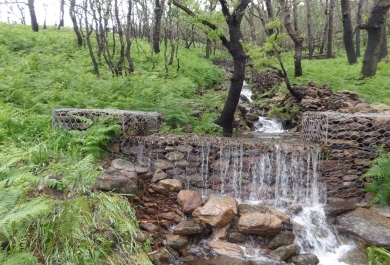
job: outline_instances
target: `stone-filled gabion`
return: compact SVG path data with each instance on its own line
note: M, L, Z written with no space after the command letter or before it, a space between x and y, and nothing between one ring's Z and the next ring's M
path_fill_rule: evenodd
M98 121L104 122L109 119L113 119L115 123L121 125L122 134L138 135L148 135L156 132L160 129L163 119L162 115L156 112L128 111L130 110L100 109L82 109L63 108L59 109L55 109L53 113L52 126L56 128L61 128L69 130L84 130L89 128L94 123Z
M380 155L381 151L390 149L390 115L382 114L345 113L327 112L308 112L303 115L302 122L302 136L303 140L312 141L323 145L322 160L321 164L322 180L327 184L328 196L343 198L347 198L353 201L360 201L365 195L364 188L369 180L360 178L370 167L373 159Z

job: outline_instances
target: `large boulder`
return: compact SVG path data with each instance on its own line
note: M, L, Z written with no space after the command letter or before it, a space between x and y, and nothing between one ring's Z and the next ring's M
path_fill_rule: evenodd
M353 237L357 238L372 245L385 248L390 250L390 219L387 218L375 212L368 209L362 208L358 208L345 214L337 216L335 223L338 230L346 233Z
M339 215L356 209L356 205L350 202L345 200L340 200L342 201L336 201L324 207L325 214L329 217L335 217Z
M202 221L214 227L222 227L228 224L233 218L237 213L237 202L234 198L220 195L211 194L206 204L202 207L196 208L192 215Z
M239 231L246 234L256 234L266 236L272 236L278 234L282 229L282 220L274 215L269 214L265 214L258 212L250 212L242 215L238 223Z
M231 243L224 241L209 241L205 244L207 244L207 246L214 250L217 253L224 256L237 257L241 257L244 255L244 251L237 245L233 243Z
M198 207L202 206L202 199L201 195L198 191L182 190L181 190L177 196L177 198L178 202L181 207L182 211L185 213L191 213Z

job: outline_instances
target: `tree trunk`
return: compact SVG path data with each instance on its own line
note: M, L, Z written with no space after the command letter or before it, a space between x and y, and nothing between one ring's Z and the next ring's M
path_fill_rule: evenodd
M383 24L385 24L382 37L382 43L380 52L379 57L379 61L381 61L381 60L386 58L388 56L387 39L386 32L387 16L386 18L386 22Z
M60 17L58 26L57 30L58 29L59 31L60 27L64 27L64 10L65 0L61 0L60 3Z
M366 24L359 26L363 29L367 30L368 36L366 51L365 51L361 73L366 77L370 77L376 75L377 66L382 45L385 32L386 20L388 12L390 5L390 0L379 0L373 7L371 11L370 17L368 19Z
M77 42L78 46L82 46L83 41L82 36L79 29L77 22L75 11L75 1L77 0L70 0L69 15L70 15L73 26L73 28L77 38Z
M305 3L307 11L307 19L308 37L307 39L308 43L308 55L310 61L313 57L313 49L314 51L313 43L314 41L312 27L311 6L311 0L306 0Z
M288 3L284 0L280 0L281 6L283 11L284 23L286 29L288 33L288 34L293 41L294 43L295 52L294 56L295 76L296 77L302 76L302 68L301 64L302 52L303 38L301 38L296 30L294 30L291 24L290 19L290 9ZM296 24L296 17L294 17L294 24Z
M39 30L39 28L36 16L34 4L34 0L28 0L28 5L30 14L32 30L35 32L38 32Z
M326 21L322 37L322 39L319 53L322 54L324 53L324 50L326 42L326 38L328 30L329 20L328 4L328 0L326 0L325 7L325 11Z
M223 45L227 48L233 59L234 68L229 91L224 107L220 116L214 123L222 127L223 129L223 136L227 137L231 137L233 132L233 126L234 114L238 104L245 75L246 55L241 43L242 35L240 27L244 12L251 0L240 0L237 4L232 12L230 10L226 0L219 0L225 20L228 26L230 39L229 41L223 34L219 36ZM177 1L173 0L172 3L190 15L195 17L195 14L185 6L181 4ZM205 20L200 20L203 24L214 30L219 29L215 25Z
M127 16L126 35L126 50L125 55L129 65L129 72L131 73L135 70L134 65L130 52L131 44L132 44L130 36L131 32L131 20L132 4L132 0L128 0L128 11Z
M160 40L161 22L163 12L164 0L155 0L155 21L153 35L153 49L156 54L158 54L160 51L160 43L159 45Z
M341 0L342 21L343 23L343 38L345 49L346 51L349 64L353 64L357 63L357 58L355 52L353 40L353 32L352 28L351 15L350 4L349 0Z
M333 49L332 51L333 43L333 19L335 3L335 0L330 0L329 12L328 17L329 17L328 22L328 33L327 52L327 58L332 58L333 56Z
M360 26L362 23L362 11L363 1L365 0L359 0L358 4L357 19L357 24L355 29L356 39L355 43L356 47L356 56L359 57L361 56L360 48L361 44L360 39Z
M84 20L86 32L85 36L89 52L90 56L91 59L94 67L94 71L97 76L100 76L98 64L96 60L90 38L90 34L91 35L93 30L92 27L89 27L88 8L88 0L85 0L83 9L84 11Z
M273 19L274 16L273 11L271 0L265 0L266 7L268 16L268 21ZM275 31L271 28L272 29L268 29L268 33L269 35L267 36L271 36L274 32Z

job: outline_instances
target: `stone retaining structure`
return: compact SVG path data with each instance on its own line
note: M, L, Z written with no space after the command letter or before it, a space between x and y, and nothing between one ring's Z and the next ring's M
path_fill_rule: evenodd
M322 175L321 180L325 182L327 186L328 196L333 197L344 198L356 202L360 202L365 196L364 188L367 184L369 180L360 178L371 167L371 161L379 155L381 151L390 149L390 115L386 114L341 113L337 112L308 112L303 114L302 123L302 139L306 141L311 141L321 144L322 148L322 158L320 169Z

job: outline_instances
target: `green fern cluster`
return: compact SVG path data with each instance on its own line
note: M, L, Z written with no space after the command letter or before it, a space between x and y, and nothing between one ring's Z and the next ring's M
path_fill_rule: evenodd
M366 191L371 192L375 194L375 196L371 204L378 203L382 205L390 205L390 153L386 153L377 158L373 162L373 166L363 176L363 178L372 178L372 182L366 187Z

